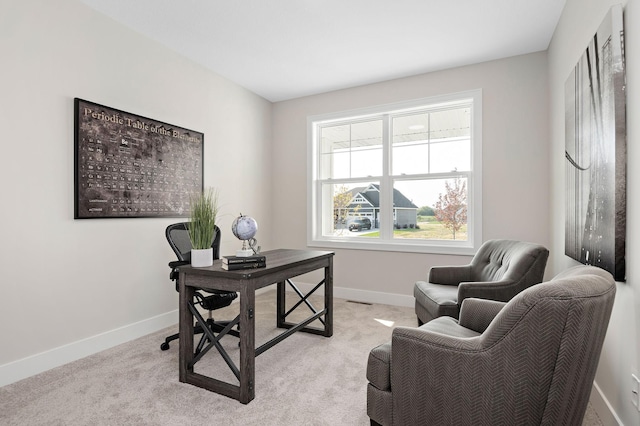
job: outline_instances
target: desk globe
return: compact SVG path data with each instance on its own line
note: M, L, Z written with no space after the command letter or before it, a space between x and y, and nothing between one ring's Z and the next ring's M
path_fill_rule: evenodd
M249 216L245 216L240 213L240 216L235 219L232 224L232 232L238 239L243 241L243 245L241 250L238 250L236 255L239 257L248 257L255 254L253 248L247 247L247 242L253 239L258 229L257 221Z

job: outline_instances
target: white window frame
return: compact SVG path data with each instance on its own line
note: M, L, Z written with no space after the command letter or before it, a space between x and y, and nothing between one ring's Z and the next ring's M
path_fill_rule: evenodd
M372 250L463 255L473 255L482 243L482 90L475 90L359 109L312 116L307 117L308 176L307 245L312 247ZM467 177L468 193L467 198L468 208L467 240L418 240L393 238L393 216L389 202L390 192L381 193L381 209L387 209L387 223L380 226L380 238L364 238L360 239L322 236L321 193L321 185L328 181L319 179L320 146L317 136L319 126L332 122L338 122L362 119L375 116L416 111L426 108L436 108L458 103L466 100L471 102L471 171L463 173ZM372 177L372 181L379 181L381 189L393 186L393 178L389 174L389 154L390 150L388 136L383 144L383 176ZM354 180L361 181L361 177ZM337 183L345 181L341 179Z

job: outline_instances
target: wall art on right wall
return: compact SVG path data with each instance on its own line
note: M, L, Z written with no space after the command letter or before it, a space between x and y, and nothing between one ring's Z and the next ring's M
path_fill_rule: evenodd
M612 7L565 83L565 136L566 202L565 254L582 263L600 267L610 272L617 281L625 281L626 191L626 118L623 12L621 5Z

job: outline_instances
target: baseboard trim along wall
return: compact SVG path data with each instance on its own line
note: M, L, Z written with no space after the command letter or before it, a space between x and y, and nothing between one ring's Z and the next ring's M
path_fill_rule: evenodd
M170 312L125 326L68 344L0 366L0 387L16 382L23 379L99 352L146 335L178 323L178 309Z
M91 355L129 341L177 324L178 320L178 309L167 313L94 336L74 342L0 366L0 387L7 385L48 370ZM400 306L413 306L413 297L411 296L338 287L334 287L334 297L361 302L385 304ZM297 288L306 293L311 290L315 285L304 283L296 283ZM257 290L258 294L266 291L275 290L275 286ZM323 294L321 288L316 294Z
M624 425L620 419L616 414L611 405L602 392L600 388L594 380L590 397L590 401L595 411L598 415L604 426L613 426Z
M337 298L360 302L391 305L395 306L414 307L414 297L412 296L389 293L355 289L343 287L334 287L334 297ZM306 283L302 283L296 282L295 285L302 291L306 293L313 289L314 285ZM314 294L323 294L322 287ZM293 291L291 288L287 287L287 291Z

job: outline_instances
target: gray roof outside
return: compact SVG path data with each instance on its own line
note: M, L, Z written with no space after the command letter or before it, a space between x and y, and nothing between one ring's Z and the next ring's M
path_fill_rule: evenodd
M375 184L371 184L365 187L354 188L351 192L354 198L359 194L364 198L375 208L380 208L380 198L379 185ZM394 188L393 194L394 206L396 208L412 208L416 209L419 207L414 204L403 194L398 190ZM371 189L373 186L374 190Z

